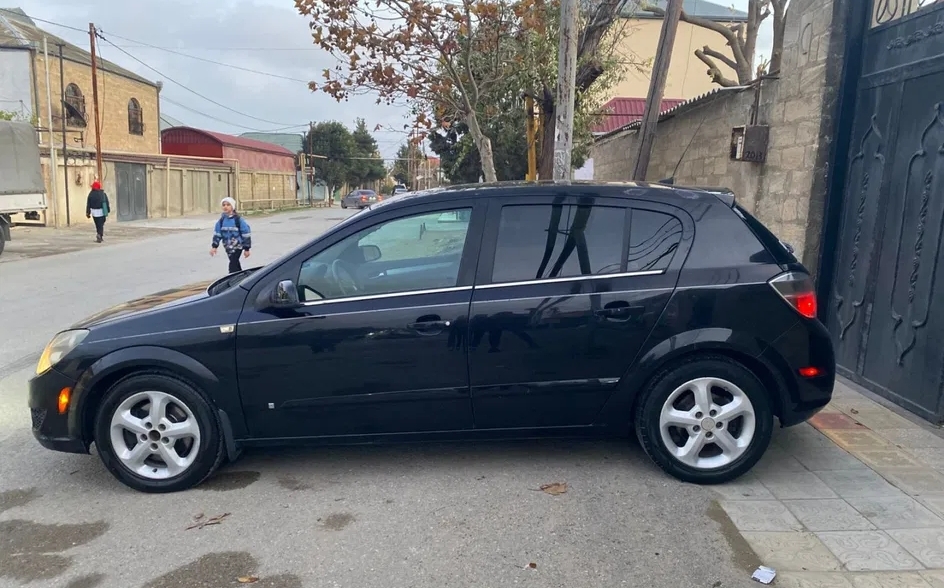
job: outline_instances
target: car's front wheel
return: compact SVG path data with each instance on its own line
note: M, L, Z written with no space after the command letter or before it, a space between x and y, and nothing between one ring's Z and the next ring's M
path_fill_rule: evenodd
M107 469L123 483L139 491L154 493L171 492L187 489L200 483L216 470L225 455L219 420L209 403L201 393L183 381L163 374L147 373L124 378L107 391L99 408L95 426L95 439L99 455Z
M635 430L641 444L652 460L670 475L687 482L702 484L714 484L730 481L745 473L762 457L770 442L773 424L773 415L767 390L752 372L732 359L721 356L695 356L657 375L644 393L635 416Z

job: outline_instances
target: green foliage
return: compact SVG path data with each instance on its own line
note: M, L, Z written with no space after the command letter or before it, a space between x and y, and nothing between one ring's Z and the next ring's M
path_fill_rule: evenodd
M349 182L353 185L364 186L382 179L386 177L386 170L380 156L376 141L367 128L364 119L358 118L352 136L355 148L355 156L359 158L377 158L375 159L360 159L352 160L350 167Z
M325 181L329 189L333 193L349 180L351 173L352 157L356 156L357 146L351 133L344 124L336 121L329 121L316 124L305 137L304 149L306 153L326 157L311 159L317 177Z
M411 180L410 165L410 159L415 165L424 160L424 156L420 150L418 145L409 141L408 143L401 145L397 152L395 161L392 168L391 175L400 183L405 185L411 189L416 189L413 185L415 178Z

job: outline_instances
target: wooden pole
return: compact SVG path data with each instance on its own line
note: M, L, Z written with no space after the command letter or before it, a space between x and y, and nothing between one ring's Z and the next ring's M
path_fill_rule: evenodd
M578 32L577 28L578 0L561 0L558 73L553 174L555 181L569 181L571 176L575 90L577 40Z
M55 226L59 226L58 176L58 160L56 150L54 143L52 106L48 46L47 38L44 34L43 39L43 50L46 88L47 120L40 125L45 126L49 129L50 165L50 186L54 202L54 222Z
M525 97L526 119L526 128L528 151L528 170L526 180L531 182L536 181L537 175L536 141L535 132L534 105L534 99L530 96Z
M61 102L60 107L62 115L61 120L62 146L63 167L64 189L66 215L66 226L71 226L70 207L70 200L68 170L67 129L67 114L65 96L63 44L59 42L58 47L60 85L60 98Z
M659 43L655 57L644 114L641 125L639 146L632 179L636 181L645 181L652 149L666 81L668 74L675 39L684 0L668 0L663 21Z
M89 23L90 48L91 60L91 74L95 131L96 145L96 154L97 176L98 181L103 181L102 164L101 130L99 106L99 102L97 78L96 37L96 31L94 23Z

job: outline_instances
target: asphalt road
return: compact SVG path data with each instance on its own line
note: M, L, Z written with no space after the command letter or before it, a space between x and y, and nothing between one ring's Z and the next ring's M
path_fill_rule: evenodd
M149 496L126 489L110 476L95 456L64 455L42 449L30 436L25 386L44 343L57 331L90 314L130 298L223 275L227 260L208 256L210 233L211 219L152 223L178 232L141 230L140 236L64 254L0 262L0 586L40 588L214 588L240 585L237 578L259 577L253 585L273 588L328 587L560 586L570 588L607 586L713 588L755 585L748 579L757 562L718 505L713 491L676 482L653 467L634 442L545 441L250 451L200 488L172 495ZM314 210L253 219L253 262L265 262L318 234L347 214L336 210ZM542 484L566 483L566 492L555 496L539 490Z

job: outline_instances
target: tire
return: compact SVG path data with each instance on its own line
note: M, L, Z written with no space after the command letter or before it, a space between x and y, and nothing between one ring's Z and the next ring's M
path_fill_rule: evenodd
M0 254L1 256L5 247L5 240L4 236L0 233Z
M99 455L107 469L121 482L138 491L149 493L164 493L180 491L196 486L210 476L222 463L225 451L218 415L203 394L190 385L176 378L158 373L145 373L129 376L119 381L107 391L99 407L95 423L95 439ZM162 423L151 422L156 414L162 415ZM117 424L119 414L125 414L126 418ZM171 461L165 460L163 456L173 456ZM171 435L166 431L175 430L177 434ZM125 445L116 447L115 442Z
M345 202L345 201L342 200L341 203L341 207L342 209L346 209L348 208Z
M724 356L704 355L686 359L657 374L644 392L634 416L636 435L648 456L665 472L682 481L698 484L718 484L733 480L750 470L764 454L770 442L773 426L773 415L768 391L752 372L734 360ZM705 392L700 397L710 400L697 403L697 389ZM705 443L697 453L690 450L698 447L699 440ZM725 413L735 415L725 421ZM709 405L708 415L701 411ZM670 424L684 422L685 426Z

